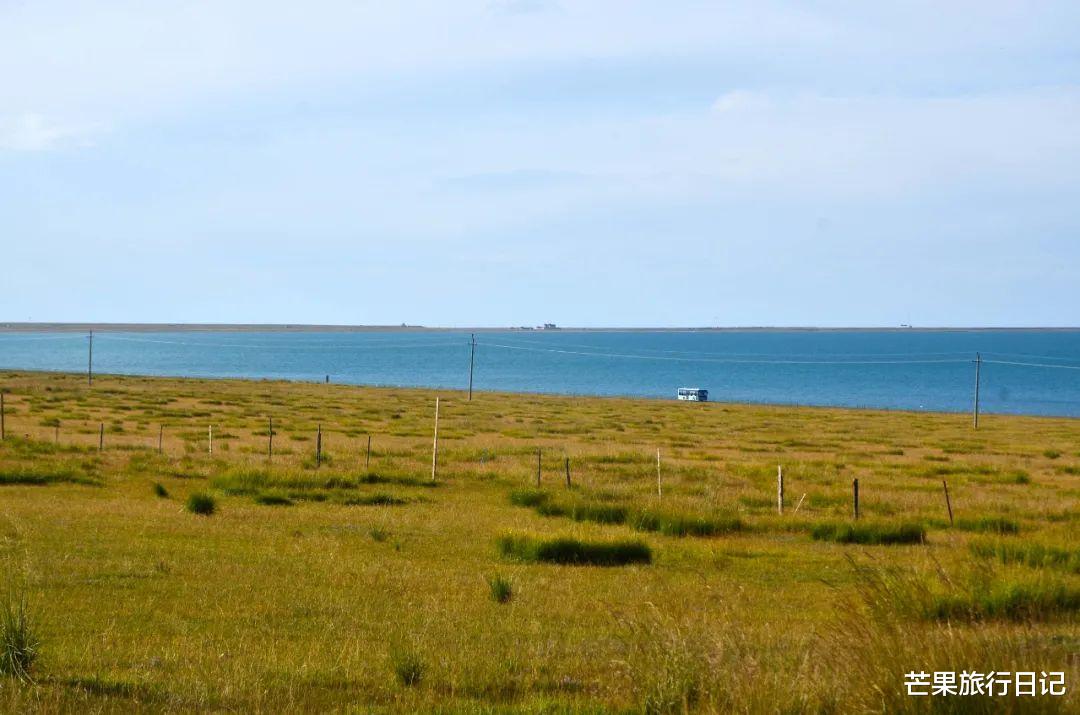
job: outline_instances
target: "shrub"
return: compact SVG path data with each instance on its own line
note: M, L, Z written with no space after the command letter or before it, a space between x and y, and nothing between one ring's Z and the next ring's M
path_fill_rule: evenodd
M216 510L216 501L213 496L207 493L199 492L195 492L190 495L186 503L186 507L189 512L196 514L208 516L213 514Z
M14 606L9 599L0 612L0 674L20 680L29 680L31 668L38 655L39 642L32 630L24 598L19 600Z
M506 578L499 575L495 575L488 579L488 583L492 599L498 603L506 603L510 601L513 594L513 590L511 582Z
M152 487L153 493L157 496L161 498L167 498L169 494L166 488L159 482L155 482Z
M925 528L922 524L911 522L895 523L847 523L827 522L814 525L811 530L811 535L815 540L828 541L844 544L886 545L901 544L924 544L926 535Z
M391 654L391 663L398 683L406 687L412 687L417 685L421 682L425 668L423 663L418 654L412 651L397 650Z
M1004 535L1013 535L1019 533L1019 526L1015 521L1007 519L1003 517L982 517L975 519L958 519L955 526L961 530L985 533L989 532Z
M651 549L643 541L635 540L589 542L567 537L541 540L525 536L505 535L496 542L502 557L525 562L540 562L573 565L615 566L638 563L650 563L652 559Z

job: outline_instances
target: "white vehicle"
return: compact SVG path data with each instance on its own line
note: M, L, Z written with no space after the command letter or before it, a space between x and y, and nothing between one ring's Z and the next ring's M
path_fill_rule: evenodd
M691 401L698 401L703 402L708 400L708 389L682 387L678 389L678 393L677 394L678 400Z

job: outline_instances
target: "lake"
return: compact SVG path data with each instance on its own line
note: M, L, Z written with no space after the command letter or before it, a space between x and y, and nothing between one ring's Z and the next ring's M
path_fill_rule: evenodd
M591 395L618 395L673 399L679 386L707 388L712 401L886 408L962 412L972 409L976 353L981 353L981 409L990 412L1080 417L1080 331L910 331L488 331L477 333L474 389ZM97 332L94 336L94 372L117 374L286 379L354 384L467 388L471 341L467 332L394 330L362 332ZM85 372L88 340L85 334L61 333L0 333L0 368Z

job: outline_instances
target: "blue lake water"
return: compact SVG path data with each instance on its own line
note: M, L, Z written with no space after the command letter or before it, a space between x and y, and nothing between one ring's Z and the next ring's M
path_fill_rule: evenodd
M1080 331L907 331L641 332L519 331L477 333L475 389L488 390L673 398L678 386L706 387L713 401L851 406L944 411L971 410L975 378L974 355L981 352L981 408L987 412L1080 416ZM390 331L301 333L271 332L95 332L94 371L138 375L263 378L320 381L327 375L336 383L464 388L468 385L469 334L461 332ZM60 371L86 371L87 336L73 333L0 333L0 368Z

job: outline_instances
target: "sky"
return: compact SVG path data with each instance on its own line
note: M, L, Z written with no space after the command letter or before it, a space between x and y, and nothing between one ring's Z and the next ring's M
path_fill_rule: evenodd
M1080 5L1073 1L842 2L567 0L312 0L0 1L0 321L285 323L516 326L550 322L570 326L1079 326L1080 308Z

